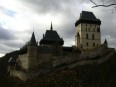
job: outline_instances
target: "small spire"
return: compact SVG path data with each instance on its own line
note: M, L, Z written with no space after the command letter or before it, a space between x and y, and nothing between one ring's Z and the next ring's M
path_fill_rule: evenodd
M52 23L51 21L51 26L50 30L52 31L53 30Z
M104 43L107 43L107 40L105 39Z

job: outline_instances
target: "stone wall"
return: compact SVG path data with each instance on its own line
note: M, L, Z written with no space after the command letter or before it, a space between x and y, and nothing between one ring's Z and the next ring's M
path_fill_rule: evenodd
M80 54L78 53L74 53L70 54L66 56L60 56L58 57L54 56L53 59L53 67L56 67L60 65L67 65L74 62L79 60L80 58Z
M51 70L52 68L52 60L53 62L52 58L52 54L48 53L49 54L45 53L47 54L38 54L38 70L43 71L41 72L46 71L44 72Z
M10 76L17 77L22 80L25 81L28 79L31 79L37 77L39 74L39 72L32 72L34 71L30 72L27 72L15 70L13 70L10 72Z
M101 56L107 53L108 49L107 44L104 43L104 44L96 48L88 50L81 50L81 56L80 57L81 59L94 58L98 56Z
M29 66L28 62L28 58L27 54L22 54L24 55L19 55L18 60L17 58L18 67L19 65L21 69L27 70L29 68L28 64Z
M17 77L22 80L25 81L27 80L28 76L27 74L21 71L11 70L10 72L10 76Z
M93 60L101 58L105 55L111 53L109 52L114 53L115 51L115 49L113 48L109 48L107 47L107 43L104 43L104 44L94 49L84 50L82 48L81 53L77 52L73 52L72 54L71 51L68 55L64 56L54 56L53 59L53 67L64 66L69 65L78 61L78 62L88 60Z
M109 58L111 58L112 55L115 53L115 49L112 49L112 51L111 50L110 51L108 51L108 53L105 55L97 59L89 60L89 59L78 61L77 62L67 66L68 68L73 68L77 66L80 66L80 65L86 65L86 64L99 64L104 62L107 61ZM109 49L108 49L109 50Z

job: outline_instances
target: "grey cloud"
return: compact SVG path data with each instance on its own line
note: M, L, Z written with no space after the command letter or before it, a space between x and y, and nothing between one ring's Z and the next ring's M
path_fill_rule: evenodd
M0 53L4 53L2 54L8 53L12 51L16 50L16 48L11 47L0 43L0 47L1 45L0 49Z
M75 34L75 27L74 25L79 16L81 11L80 10L78 7L78 6L80 7L81 5L79 4L82 4L82 0L77 0L79 1L75 0L23 0L23 3L24 1L26 5L30 5L31 9L32 10L36 11L39 14L47 14L49 13L54 15L61 14L63 19L65 20L61 21L61 26L60 24L58 28L55 29L59 32L59 33L62 38L63 36L64 41L67 41L68 39L68 42L70 37L70 41L73 41ZM96 17L101 19L102 23L102 37L105 38L104 36L107 35L109 35L113 38L111 39L115 39L115 35L116 37L115 33L116 31L114 31L114 27L116 27L112 24L109 24L109 21L112 21L113 18L115 19L115 17L112 17L111 19L112 14L107 13L107 11L105 14L105 11L101 11L101 7L100 9L99 7L100 10L97 12L101 12L99 13L97 13ZM85 3L89 4L87 3L91 3L87 0L83 2ZM94 12L95 7L93 10ZM113 29L108 29L111 28Z
M63 37L64 41L70 38L71 41L74 37L75 35L75 25L74 25L76 21L76 20L80 14L80 13L77 12L73 9L77 8L75 9L78 10L80 9L78 8L80 3L82 4L82 0L79 0L78 2L75 0L23 0L23 1L25 4L26 5L31 7L31 10L33 10L37 12L39 14L51 14L55 16L58 17L55 15L59 15L58 14L62 15L62 17L63 21L61 21L61 25L59 25L56 29L61 37ZM71 7L76 6L73 8ZM54 25L53 26L54 28Z
M0 6L0 10L7 15L11 17L14 17L16 14L16 12L12 10L8 9L4 7Z
M75 0L22 0L23 3L25 3L25 5L32 7L30 9L36 10L34 11L41 13L39 14L44 13L44 14L47 13L53 13L58 14L64 11L69 10L70 10L71 6L75 5L75 3L78 3L79 6L79 3L82 3L82 0L79 0L78 2Z
M101 14L103 14L101 17L102 24L101 27L101 31L102 43L104 39L107 39L109 44L109 46L114 47L116 48L116 25L114 21L115 18L116 20L116 18L115 14L110 14L108 10L108 13L107 11Z
M57 15L61 15L63 20L64 21L59 21L61 22L60 25L56 26L57 25L53 25L55 31L56 29L60 36L60 37L64 39L66 45L70 45L74 42L75 34L75 23L76 21L79 17L80 13L82 9L80 9L81 5L79 4L82 4L82 0L22 0L22 4L29 8L32 13L34 12L34 13L43 15L47 14L51 14L57 17ZM110 46L115 47L116 47L116 41L115 36L116 38L116 32L115 27L116 29L115 20L113 19L116 19L114 14L105 13L102 11L97 11L100 13L95 14L97 18L100 18L102 22L101 28L102 36L102 43L106 37ZM14 39L14 33L11 32L2 28L0 28L0 40L5 40L5 43L4 41L0 43L0 45L4 47L1 47L0 50L1 52L5 50L6 51L13 50L21 47L22 46L30 39L32 31L31 30L27 32L27 31L23 33L30 34L28 35L20 34L17 34L21 36L15 37L18 40ZM46 29L50 29L50 26L46 25L45 26L41 26L39 25L35 31L36 31L35 33L37 41L39 42L42 37L42 34L44 34ZM86 0L84 3L90 3L90 2ZM94 11L95 7L92 12L97 12L95 11ZM24 38L23 39L23 35L26 37ZM23 40L25 41L21 41L21 38ZM99 8L95 8L97 9ZM101 9L100 7L99 9ZM38 25L37 23L36 25ZM109 37L111 38L108 38Z

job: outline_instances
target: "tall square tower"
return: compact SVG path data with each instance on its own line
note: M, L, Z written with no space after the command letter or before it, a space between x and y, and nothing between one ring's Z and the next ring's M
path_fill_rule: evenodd
M91 12L86 11L82 11L82 13L80 13L80 17L79 20L77 20L75 24L76 30L75 43L76 47L86 49L92 49L97 47L101 45L101 34L100 29L101 21L95 17L95 15Z

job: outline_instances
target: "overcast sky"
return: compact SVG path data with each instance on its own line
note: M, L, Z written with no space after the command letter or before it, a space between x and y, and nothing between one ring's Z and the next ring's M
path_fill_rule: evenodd
M61 38L63 38L65 42L64 43L65 46L71 46L75 44L74 39L75 41L75 23L77 19L78 21L79 16L82 11L92 11L95 15L98 18L102 21L101 28L101 35L102 43L103 43L105 38L107 39L110 47L115 47L116 49L116 29L116 12L113 12L112 14L112 8L90 8L94 5L93 4L86 0L85 1L83 4L83 0L0 0L0 56L4 55L4 54L21 48L30 38L33 31L35 32L36 40L39 42L41 39L46 30L50 29L51 20L53 24L53 29L57 31Z

